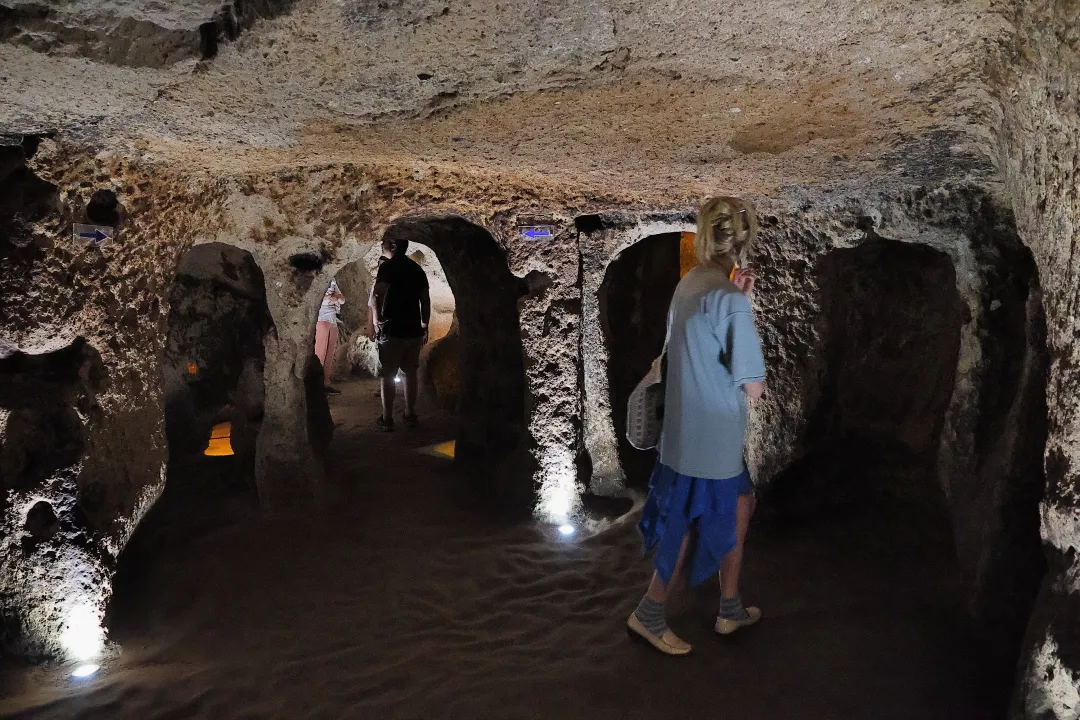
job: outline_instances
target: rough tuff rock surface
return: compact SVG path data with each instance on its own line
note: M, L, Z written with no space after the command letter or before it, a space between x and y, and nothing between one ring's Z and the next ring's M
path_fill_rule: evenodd
M92 246L71 240L71 221L88 221L87 208L93 189L111 188L122 170L64 158L55 175L43 178L26 166L27 150L36 148L36 141L6 148L1 196L23 200L23 205L5 217L0 264L0 324L3 328L4 382L9 389L3 400L5 520L0 534L5 552L2 577L5 638L28 654L60 653L59 636L76 608L86 605L98 618L108 594L109 569L139 519L160 492L164 479L163 408L158 360L165 337L164 295L174 267L176 240L183 226L176 216L134 185L127 187L118 232L134 242ZM27 514L39 499L50 503L59 531L43 539L26 528ZM158 191L170 193L175 189L164 176L157 177ZM153 245L137 241L143 231L156 239Z
M0 132L65 127L115 147L139 147L181 161L188 167L310 162L319 158L366 158L495 168L621 194L651 190L652 200L663 204L715 190L717 184L744 193L769 192L784 184L900 180L967 175L984 162L994 104L984 85L987 51L1009 31L1005 15L994 2L793 2L713 4L684 0L659 5L613 0L574 4L475 0L469 3L309 0L222 47L212 63L199 65L194 59L141 70L87 61L93 49L67 54L21 44L0 44ZM116 13L117 19L140 24L149 14L162 26L176 25L176 10L149 12L136 3L65 4L76 27L82 14Z
M1047 401L1049 412L1048 436L1045 452L1046 492L1041 505L1041 530L1050 568L1040 593L1027 638L1026 657L1012 711L1017 718L1080 718L1080 258L1077 254L1080 208L1076 190L1080 168L1080 54L1076 51L1080 38L1075 3L1044 0L1016 5L1016 41L1005 49L1000 70L1004 113L1000 127L1001 165L1016 210L1018 230L1033 252L1044 290L1050 365Z
M290 7L293 0L236 0L222 3L215 0L177 3L108 1L74 3L51 0L8 0L0 9L0 37L15 45L59 56L80 56L119 65L157 67L169 65L190 58L211 58L217 54L219 41L234 40L259 17L271 17Z
M262 339L261 408L251 463L260 502L271 511L311 510L325 494L321 452L331 430L311 344L318 304L332 276L367 256L385 231L402 232L432 248L456 297L461 451L484 464L486 489L509 505L531 505L549 521L579 513L582 494L621 496L628 489L614 421L625 382L610 375L621 349L607 322L603 279L637 241L692 230L697 200L712 193L754 198L762 216L756 308L769 364L771 394L754 412L748 459L762 487L771 486L776 508L797 512L845 502L869 489L853 483L823 484L812 470L867 419L867 408L838 381L840 369L867 382L934 382L935 391L912 396L873 431L918 461L919 477L882 472L878 491L950 517L972 615L1002 676L1011 675L1032 601L1014 716L1077 718L1080 573L1078 267L1075 255L1078 60L1074 3L1065 0L933 2L739 2L721 7L695 0L650 4L605 0L582 4L340 0L240 3L172 7L122 2L8 2L0 12L0 388L35 387L31 395L1 391L0 596L6 646L24 654L63 654L62 629L75 612L100 617L116 555L164 483L168 313L185 305L168 292L185 252L218 242L247 253L263 278L268 325ZM938 363L924 376L899 362L881 377L842 350L851 343L877 358L932 343ZM879 284L934 310L929 330L873 301ZM73 221L116 226L114 240L97 247L71 238ZM517 226L551 225L552 239L531 242ZM875 345L874 326L894 320L900 331ZM902 277L923 272L939 280L933 289ZM865 313L837 309L864 298ZM237 382L260 385L250 366Z

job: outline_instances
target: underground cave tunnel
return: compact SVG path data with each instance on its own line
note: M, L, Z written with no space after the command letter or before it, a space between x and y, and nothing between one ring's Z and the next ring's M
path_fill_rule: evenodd
M1077 339L1077 85L1076 11L1070 0L832 1L826 12L781 1L549 4L481 0L449 6L355 0L175 3L4 2L0 28L0 716L39 719L455 717L505 720L682 717L1075 720L1080 709L1080 344ZM650 577L630 508L643 496L652 459L623 441L625 397L662 344L662 307L678 277L670 232L689 229L702 199L719 195L746 197L763 217L755 310L766 351L770 389L751 413L747 456L762 496L746 562L745 597L765 610L765 621L733 642L713 639L717 584L672 600L668 621L694 645L694 657L675 665L628 644L619 631ZM410 233L417 251L446 269L448 334L424 350L425 421L411 433L376 434L370 347L357 337L362 317L346 318L333 395L323 394L309 326L324 284L336 275L360 314L371 269L364 254L385 230ZM208 278L176 275L187 249L218 242L228 259ZM227 424L234 456L205 456L207 434ZM75 679L72 661L98 650L99 675ZM80 243L85 223L112 228L108 243ZM456 437L456 462L421 451ZM499 504L466 502L466 485Z
M104 618L112 636L123 639L138 634L140 626L129 621L140 617L143 598L138 590L169 548L191 542L200 533L227 523L229 516L206 509L247 507L257 505L255 470L256 445L264 408L264 337L274 327L267 305L263 274L250 252L230 245L214 242L194 246L180 257L167 292L169 311L165 321L166 335L161 357L165 435L168 451L165 486L162 495L147 514L118 558L113 595Z

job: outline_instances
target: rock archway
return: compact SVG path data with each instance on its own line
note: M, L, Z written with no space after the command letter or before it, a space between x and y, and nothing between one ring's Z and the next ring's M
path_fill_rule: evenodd
M506 504L522 509L532 506L534 492L528 464L525 372L517 304L526 289L524 283L510 272L505 253L488 231L466 220L452 217L407 217L391 223L382 238L404 238L412 245L428 247L437 257L455 301L455 313L460 345L457 374L458 385L455 412L457 416L456 460L464 466L475 468L477 481L483 484L488 494Z
M162 358L166 429L171 462L205 450L213 424L228 421L231 425L231 445L236 457L238 475L253 487L255 442L263 411L264 337L273 325L267 306L263 275L250 253L229 245L213 243L195 246L182 257L169 292L168 334Z
M428 278L431 303L431 314L427 344L422 353L422 382L425 389L434 395L441 408L452 411L456 408L459 349L460 338L456 322L456 303L445 272L434 251L422 243L410 241L408 256L421 266ZM338 321L340 332L334 367L334 379L352 374L375 375L377 371L377 350L369 337L370 321L369 303L381 252L381 243L372 243L361 258L348 263L337 272L334 278L346 300L341 310Z
M620 253L609 265L599 291L600 316L609 356L607 372L613 425L618 445L619 458L629 486L641 489L646 488L656 452L635 450L626 439L626 408L629 395L663 349L668 307L680 278L681 233L665 233L644 238Z

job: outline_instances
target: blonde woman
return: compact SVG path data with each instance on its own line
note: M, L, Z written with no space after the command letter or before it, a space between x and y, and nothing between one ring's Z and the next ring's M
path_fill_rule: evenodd
M757 607L744 607L738 590L745 535L755 506L754 489L744 459L748 402L758 400L764 392L764 360L748 297L754 289L755 274L742 266L756 236L757 225L753 206L737 198L721 197L707 200L700 208L696 244L698 262L677 285L668 313L664 425L640 527L646 552L655 551L653 576L647 592L627 622L629 631L668 655L684 655L692 648L667 627L665 607L670 588L686 579L695 587L720 571L722 598L714 630L726 635L760 620L761 612Z

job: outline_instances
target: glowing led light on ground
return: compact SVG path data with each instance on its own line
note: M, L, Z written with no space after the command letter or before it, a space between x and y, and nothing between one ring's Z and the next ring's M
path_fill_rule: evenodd
M456 442L452 440L435 445L432 449L435 453L451 458L455 458Z
M568 524L564 524L558 527L558 531L564 536L569 536L574 535L575 529L572 525Z
M91 661L99 656L104 644L104 635L98 615L90 604L85 602L74 606L68 613L66 626L60 638L60 642L68 657L79 662Z
M417 449L417 452L428 454L451 459L455 458L456 445L456 441L450 440L430 446L428 446Z
M536 510L537 519L556 527L566 524L574 517L579 503L579 488L576 480L577 470L575 457L569 449L560 446L541 448L538 457L540 468L540 481L539 500Z
M77 678L87 678L97 673L101 666L91 663L78 666L71 674L72 677Z

